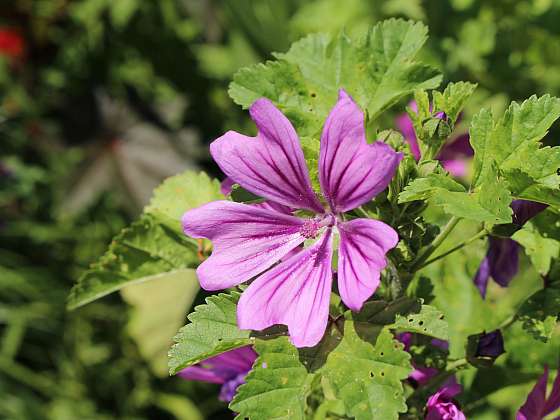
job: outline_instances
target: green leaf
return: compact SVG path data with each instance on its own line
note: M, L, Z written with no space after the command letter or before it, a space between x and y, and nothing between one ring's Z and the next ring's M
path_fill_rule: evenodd
M112 242L107 252L80 277L77 283L72 289L68 298L68 309L74 309L122 288L127 284L138 283L156 279L184 269L196 267L200 262L197 256L197 245L194 241L160 223L154 215L145 214L137 221L122 231Z
M540 341L547 342L551 337L556 325L560 311L560 289L556 288L545 288L535 293L524 302L520 308L517 314L518 319L522 322L523 328L534 338Z
M344 334L338 346L328 355L326 363L321 370L321 374L327 379L332 387L337 398L343 401L346 407L347 415L358 420L375 419L397 419L399 414L407 410L403 393L402 380L406 379L412 370L410 363L410 355L403 350L403 345L395 340L387 327L377 329L374 334L366 334L360 333L359 325L348 319L344 324Z
M239 293L233 292L229 294L223 293L208 297L205 304L197 306L194 312L188 316L189 323L180 329L174 339L175 343L169 352L169 368L170 374L174 374L205 359L251 343L249 330L238 330L236 316L236 306L239 299Z
M466 192L465 188L448 175L434 172L423 178L417 178L407 185L403 191L399 194L398 201L400 203L404 203L419 200L429 200L434 194L438 194L440 191L457 192L463 193Z
M454 122L458 119L459 114L474 91L477 85L467 82L460 82L456 83L449 83L443 93L436 91L433 92L434 112L442 111L445 112L449 119Z
M256 340L255 349L259 355L252 371L245 377L246 383L239 388L235 397L230 404L230 410L239 413L236 419L305 419L306 400L311 390L313 381L316 375L309 372L300 359L298 351L289 341L288 337L279 337L271 340Z
M427 29L423 24L391 19L378 24L362 40L351 39L343 33L335 37L323 34L311 35L293 44L288 53L275 55L279 61L262 64L240 70L234 77L228 93L234 101L246 108L263 95L271 100L289 117L301 136L312 136L318 134L329 111L336 102L339 88L344 88L367 113L374 120L379 114L405 96L417 89L437 88L442 78L436 70L413 60L427 39Z
M449 215L481 222L494 223L510 223L512 211L509 206L512 200L511 195L504 182L494 178L493 182L485 184L481 187L479 192L467 193L464 187L448 176L437 173L431 173L427 177L414 179L399 195L399 202L401 203L418 200L428 200L434 205L439 206Z
M185 211L198 207L209 202L224 199L224 197L220 192L220 182L211 178L204 172L197 173L188 171L168 178L154 190L153 196L149 204L144 211L147 213L161 214L174 221L176 226L180 231L180 219Z
M128 285L120 291L125 301L132 306L130 318L127 327L128 332L137 344L141 355L149 362L152 369L159 377L167 376L167 356L168 350L178 329L183 325L186 316L199 289L195 269L185 269L165 274L154 280L137 284Z
M550 186L540 184L533 178L520 170L512 170L507 173L507 179L508 187L515 198L547 204L560 209L560 190L551 188Z
M542 189L558 190L560 178L556 172L560 164L560 148L540 148L540 141L547 133L549 128L560 115L560 100L548 95L539 98L533 96L521 104L513 102L502 118L495 122L490 111L482 110L472 120L470 131L470 142L475 151L474 162L474 172L472 184L475 187L492 182L494 167L503 175L515 196L524 191L527 198L527 191L539 192L540 201L547 203L546 196ZM520 180L520 172L527 175Z
M413 313L406 315L397 315L395 323L391 326L400 331L406 331L425 335L440 339L441 340L448 340L449 338L448 325L442 312L432 306L426 305L422 305L419 313Z
M122 288L128 284L156 279L186 268L194 268L199 265L198 244L194 239L187 238L182 232L180 218L185 211L199 206L208 202L221 199L223 195L219 192L219 182L211 179L203 172L197 174L189 171L166 179L155 191L152 199L140 219L124 230L114 239L105 255L87 271L83 274L71 291L68 300L68 309L74 309Z
M525 224L523 228L514 233L511 238L523 246L532 263L541 275L546 275L550 269L552 260L560 256L560 229L557 225L558 221L558 215L547 210L541 213Z

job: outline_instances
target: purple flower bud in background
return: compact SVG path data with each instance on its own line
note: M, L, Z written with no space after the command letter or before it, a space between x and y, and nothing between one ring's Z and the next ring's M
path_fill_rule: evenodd
M492 277L496 283L503 287L507 287L518 271L519 259L518 255L520 246L512 239L506 238L490 237L488 251L479 268L475 276L474 281L483 298L485 297L489 278ZM514 200L511 204L513 215L512 219L515 224L521 226L546 208L547 206L543 204L524 200Z
M487 333L482 334L479 338L478 344L475 356L478 357L485 357L496 358L502 354L505 353L503 336L501 332L498 328L497 330Z
M539 203L525 200L513 200L510 206L513 211L513 223L514 223L520 226L524 225L526 222L547 208L546 204Z
M219 396L220 401L228 402L232 400L238 387L245 382L245 377L250 370L257 356L251 346L247 346L229 351L214 357L209 358L195 365L182 370L179 374L183 379L218 384L222 385Z
M467 161L475 154L470 144L468 134L464 133L451 142L444 145L437 158L445 169L454 176L466 176ZM397 116L396 121L396 125L410 146L411 152L416 160L420 160L421 153L416 135L414 129L413 124L407 113L402 113ZM408 106L415 112L417 112L417 105L415 101L411 101ZM435 117L446 120L447 116L442 112L438 112Z
M560 374L557 373L552 390L548 398L546 398L546 391L548 379L548 366L545 366L544 372L528 396L524 404L517 413L516 420L540 420L560 408Z
M442 388L428 399L426 406L426 420L467 420L464 414L460 409L458 405L452 398L462 392L462 387L456 383L455 379L451 378Z

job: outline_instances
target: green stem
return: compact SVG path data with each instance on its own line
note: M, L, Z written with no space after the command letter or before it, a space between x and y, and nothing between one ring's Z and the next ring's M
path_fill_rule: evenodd
M46 396L51 397L56 394L57 384L49 379L48 377L38 374L22 365L21 365L6 357L0 355L0 371L18 381L36 390Z
M356 213L357 213L366 218L370 218L370 217L366 211L361 207L359 207L355 209Z
M512 325L517 319L517 318L516 314L513 314L502 322L498 328L499 329L501 330L506 329Z
M448 222L443 229L434 240L431 244L427 246L421 254L419 254L412 264L410 269L411 273L416 271L423 266L425 262L441 244L447 237L455 227L461 219L455 216L453 216Z
M445 257L450 254L479 239L484 237L489 233L484 229L483 229L468 239L458 244L447 251L427 261L421 265L418 269L423 268L432 263L440 259Z

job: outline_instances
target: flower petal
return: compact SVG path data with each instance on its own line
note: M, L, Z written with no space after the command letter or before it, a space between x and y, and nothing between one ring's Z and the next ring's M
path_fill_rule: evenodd
M402 156L385 143L379 142L370 145L366 143L364 120L364 114L351 98L344 90L340 90L339 99L326 121L323 130L321 138L319 166L319 178L323 194L334 212L343 212L353 209L370 200L377 194L385 189L393 176Z
M182 219L184 233L195 238L209 238L213 243L213 254L198 267L197 272L201 286L207 290L218 290L228 288L248 280L264 271L300 244L306 239L300 232L305 220L271 210L229 201L216 201L186 212Z
M261 330L276 324L284 324L288 326L291 342L297 347L310 347L316 345L324 335L328 320L330 295L332 284L332 271L331 267L332 251L332 235L329 228L321 239L308 248L270 270L255 280L243 293L238 305L238 324L241 329Z
M227 378L222 377L211 370L195 365L182 370L177 374L182 378L188 380L219 384L223 384Z
M379 285L380 273L387 265L385 254L391 249L395 247L398 241L398 235L391 227L380 221L368 219L355 219L351 221L339 224L340 240L338 270L338 286L341 297L346 306L355 311L360 310L365 300L373 294Z
M310 180L303 153L295 130L287 118L267 99L261 98L251 106L250 113L258 129L258 135L254 137L249 137L233 131L228 131L210 145L211 154L224 173L234 181L252 193L290 207L309 209L321 213L323 209L311 186Z
M518 412L516 419L519 420L532 420L541 419L546 401L546 392L548 377L548 366L546 366L543 374L529 394L525 402Z
M560 371L557 371L552 390L546 402L543 413L543 417L551 413L560 408Z
M474 284L478 289L483 299L485 298L488 284L490 276L490 262L487 254L482 261L473 280Z
M518 257L520 246L514 240L507 238L489 237L489 245L488 258L490 262L491 276L500 286L507 287L518 271L519 265L519 257Z

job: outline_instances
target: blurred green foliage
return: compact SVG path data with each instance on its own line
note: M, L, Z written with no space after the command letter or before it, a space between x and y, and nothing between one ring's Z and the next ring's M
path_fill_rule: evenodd
M429 45L422 50L423 60L441 69L448 81L466 80L480 84L471 105L473 109L482 103L500 111L510 99L525 99L534 93L560 95L560 0L447 1L391 0L374 2L366 0L288 0L280 2L271 0L163 0L155 2L136 0L20 0L0 5L0 28L15 32L23 41L23 52L15 57L0 51L0 311L0 418L16 419L133 418L230 418L225 406L215 399L216 387L156 376L134 340L129 321L136 316L118 296L111 296L67 315L66 297L75 280L103 253L112 237L142 210L154 186L164 177L188 169L203 168L217 175L217 169L210 161L205 145L226 129L247 127L247 118L227 96L227 86L239 68L272 58L272 52L285 52L292 42L311 32L354 33L382 19L395 16L425 21L430 29ZM442 281L434 285L442 310L466 327L452 334L462 337L478 331L493 313L496 325L538 287L536 273L528 269L519 274L506 295L503 290L490 290L490 299L483 305L470 282L478 263L459 254L456 272L439 274ZM487 383L499 383L499 369L517 368L520 387L512 387L493 393L488 403L467 400L464 407L484 419L507 418L545 362L555 365L559 338L557 332L549 345L530 340L516 323L506 335L507 358L484 378L466 378L484 395ZM545 141L554 145L555 127ZM461 302L456 288L465 289ZM488 395L499 388L488 387ZM203 301L202 292L194 301Z

